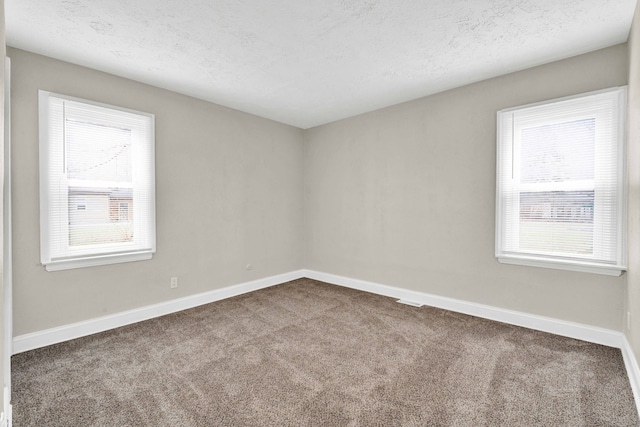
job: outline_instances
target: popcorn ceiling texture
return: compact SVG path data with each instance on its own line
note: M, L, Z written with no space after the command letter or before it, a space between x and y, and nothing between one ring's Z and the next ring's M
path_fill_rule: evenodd
M286 0L275 2L256 0L137 0L94 1L90 0L5 0L8 45L154 85L303 128L307 128L521 69L626 42L636 0L382 0L378 1L344 0Z

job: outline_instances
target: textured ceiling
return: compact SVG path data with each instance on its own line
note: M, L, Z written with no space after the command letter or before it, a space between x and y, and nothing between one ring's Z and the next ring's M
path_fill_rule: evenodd
M628 36L636 0L249 0L5 0L7 41L8 45L165 88L302 128L307 128L521 69L624 42Z

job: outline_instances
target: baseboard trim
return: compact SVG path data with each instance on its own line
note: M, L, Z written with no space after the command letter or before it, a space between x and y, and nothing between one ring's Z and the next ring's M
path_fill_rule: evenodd
M621 349L626 369L636 404L636 407L640 417L640 368L634 353L625 335L623 338L623 345Z
M541 331L547 332L622 349L626 346L630 350L623 334L612 330L480 304L381 284L312 270L303 269L252 281L118 313L93 319L14 337L13 342L13 354L69 340L191 308L305 277L329 283L398 299L411 301L435 307Z
M607 329L470 302L381 284L312 270L303 269L206 292L169 301L46 330L14 337L13 342L13 354L16 354L150 319L273 286L305 277L332 284L403 300L410 301L474 316L617 348L621 350L626 369L637 407L640 413L640 370L631 346L623 333ZM0 427L4 427L10 419L11 405L7 404L1 414Z
M626 337L622 332L536 315L434 295L347 277L310 270L303 270L304 277L402 300L406 300L487 319L577 339L620 349L629 379L636 406L640 417L640 369L632 349Z
M592 326L495 307L425 293L337 275L310 270L304 270L304 276L312 279L403 300L408 300L439 308L514 325L613 347L623 348L624 335L620 332Z
M303 269L260 279L202 293L126 311L93 319L14 337L13 342L13 354L19 353L85 336L169 314L213 302L269 287L304 277Z

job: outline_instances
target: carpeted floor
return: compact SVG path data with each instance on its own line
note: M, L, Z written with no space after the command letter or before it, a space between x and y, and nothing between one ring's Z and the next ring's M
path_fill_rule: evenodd
M427 307L417 308L399 304L392 299L305 279L295 281L164 317L13 356L14 427L167 426L632 426L640 425L620 350Z

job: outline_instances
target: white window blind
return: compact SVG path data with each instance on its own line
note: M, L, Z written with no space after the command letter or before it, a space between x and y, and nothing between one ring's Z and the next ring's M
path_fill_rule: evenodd
M498 117L496 255L501 262L562 268L618 275L625 269L625 229L624 146L623 142L626 88L618 88L565 99L500 111Z
M48 270L55 270L138 260L149 259L155 251L155 184L154 161L154 119L153 115L95 103L41 91L39 95L40 121L40 188L41 210L41 261Z

